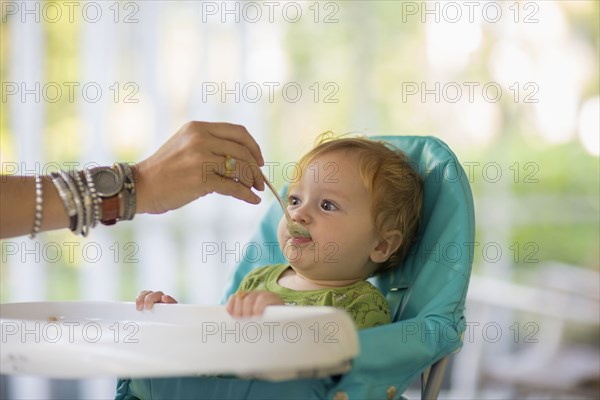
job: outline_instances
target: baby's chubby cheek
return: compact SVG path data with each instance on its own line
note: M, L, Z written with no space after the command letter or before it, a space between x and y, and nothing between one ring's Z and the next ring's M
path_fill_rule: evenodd
M277 234L279 246L282 251L284 250L285 243L287 240L287 225L285 217L282 217L279 222Z

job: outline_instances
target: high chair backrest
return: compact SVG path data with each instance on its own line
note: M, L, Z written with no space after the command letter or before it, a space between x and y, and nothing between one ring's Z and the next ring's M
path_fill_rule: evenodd
M474 236L474 210L471 190L464 170L454 154L445 143L435 137L405 136L377 136L370 139L380 140L404 152L424 180L424 200L421 225L417 241L413 245L402 265L391 271L376 276L372 281L386 296L392 310L394 324L359 331L361 354L354 360L352 370L341 378L331 389L332 393L345 393L351 398L377 398L396 393L402 393L419 373L436 361L462 347L461 336L465 329L464 307L473 258ZM252 239L258 250L255 254L248 254L235 271L230 286L226 289L225 299L235 291L243 278L251 269L263 265L286 262L277 246L277 225L282 213L278 204L274 204L264 218L257 235Z
M421 225L417 239L401 266L378 276L374 280L374 284L385 293L395 313L394 320L404 320L418 316L428 311L428 307L438 308L442 305L431 301L442 298L441 294L452 282L453 293L444 293L443 298L449 304L453 303L453 320L458 324L463 317L464 303L472 264L474 245L474 212L472 195L466 174L453 152L439 139L432 137L398 136L376 137L401 149L411 160L412 164L422 177L424 184L424 200Z

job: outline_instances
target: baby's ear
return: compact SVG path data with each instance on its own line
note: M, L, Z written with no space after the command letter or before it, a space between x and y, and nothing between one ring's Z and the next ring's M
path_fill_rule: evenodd
M371 261L378 263L382 263L388 260L391 255L399 248L403 241L403 236L401 232L397 230L392 230L385 233L380 237L379 241L374 249L371 251L370 256Z

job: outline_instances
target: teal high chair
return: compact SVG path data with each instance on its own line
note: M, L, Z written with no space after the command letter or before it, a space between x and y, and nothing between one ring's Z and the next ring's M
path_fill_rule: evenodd
M474 229L474 210L471 190L465 173L456 157L446 144L434 137L400 136L378 136L371 139L384 141L402 150L409 158L424 180L424 198L422 222L417 241L400 267L372 278L372 282L385 294L393 314L393 324L359 331L360 355L352 361L352 369L344 375L318 379L301 379L278 382L227 377L194 377L121 380L118 385L117 399L328 399L399 399L413 380L421 374L422 399L437 398L449 355L461 349L465 327L464 308L473 257ZM263 251L262 258L252 263L245 261L238 266L224 299L234 293L244 276L252 269L262 265L284 262L282 255ZM276 243L276 228L282 212L278 204L274 204L267 213L256 236L251 240L255 243Z

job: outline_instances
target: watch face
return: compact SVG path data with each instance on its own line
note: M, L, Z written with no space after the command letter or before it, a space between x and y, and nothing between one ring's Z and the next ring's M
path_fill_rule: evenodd
M111 169L107 167L99 167L101 168L96 168L91 171L95 187L97 194L101 197L110 197L115 195L120 192L122 186L122 182L117 173Z

